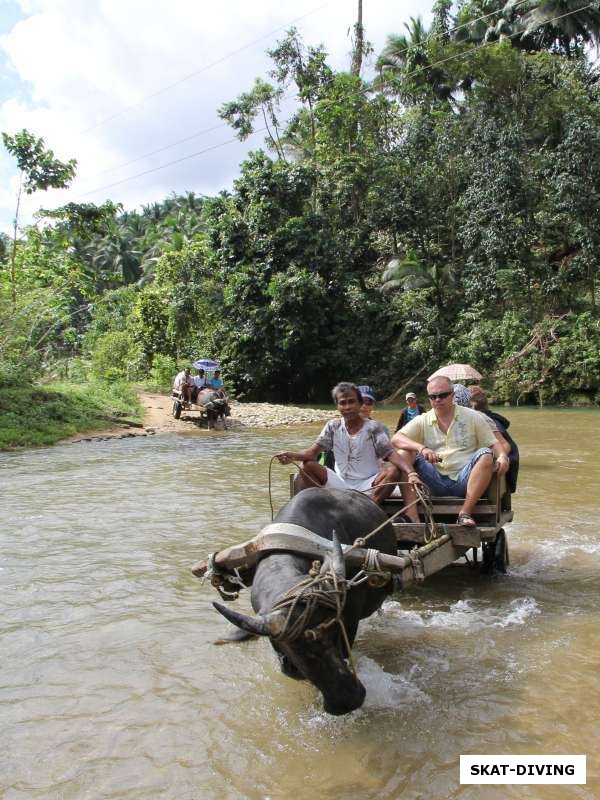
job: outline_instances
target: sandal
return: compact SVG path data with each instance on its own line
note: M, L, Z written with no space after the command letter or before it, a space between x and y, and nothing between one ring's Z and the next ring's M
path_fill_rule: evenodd
M473 517L469 513L465 512L460 512L458 516L456 524L461 526L468 527L476 527L477 524Z

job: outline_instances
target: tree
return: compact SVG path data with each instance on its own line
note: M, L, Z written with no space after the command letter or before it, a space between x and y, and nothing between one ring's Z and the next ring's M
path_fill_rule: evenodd
M485 43L509 39L514 46L523 50L547 50L570 57L577 57L583 54L585 45L600 43L600 10L595 3L586 3L579 0L501 0L476 0L462 6L458 15L459 26L455 35L456 40Z
M14 222L12 250L10 265L10 275L13 305L16 305L16 287L15 264L17 244L19 211L22 191L29 195L39 190L45 191L50 188L66 188L74 177L77 163L74 158L64 163L55 158L52 150L46 149L44 141L24 129L13 136L3 132L2 137L4 145L10 154L15 157L20 171L20 176Z
M571 57L580 56L585 45L594 44L598 47L600 43L600 7L592 3L586 4L578 0L542 0L533 4L532 8L522 17L523 31L523 39L532 39L537 49L549 49Z
M316 124L314 110L315 104L333 78L333 73L326 63L326 53L322 47L306 47L296 29L292 27L285 36L268 54L274 63L274 67L270 72L270 76L275 79L282 93L293 82L296 86L298 98L303 105L292 118L281 138L286 150L291 149L296 154L301 154L306 150L308 156L314 160L316 148ZM308 117L309 126L303 125L305 113ZM304 142L310 143L307 149Z
M279 102L283 93L281 88L276 87L257 77L252 91L242 93L236 100L223 104L218 111L220 118L228 122L237 133L238 138L243 141L254 132L254 121L259 114L261 115L270 145L281 159L285 159L284 153L279 137L279 128L280 124L277 116L279 109Z
M436 27L432 32L428 31L420 17L410 17L410 23L404 23L408 34L393 34L388 36L387 42L377 61L376 66L379 71L379 77L375 82L376 87L387 93L398 94L405 103L416 104L427 95L438 101L449 101L452 97L454 87L450 78L444 69L432 65L438 58L435 50L433 59L429 48L444 42L444 36L440 35L439 26L444 24L441 20L436 20Z
M364 42L363 11L362 0L358 0L357 21L355 24L354 29L355 38L352 56L351 73L356 76L360 76L363 55L365 46Z

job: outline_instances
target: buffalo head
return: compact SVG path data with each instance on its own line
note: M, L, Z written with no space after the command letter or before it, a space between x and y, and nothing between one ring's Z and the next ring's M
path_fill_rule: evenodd
M269 608L252 617L233 610L219 603L214 603L215 608L233 624L252 635L268 636L279 658L282 671L289 677L310 680L323 694L325 710L330 714L341 715L359 708L364 701L366 690L347 663L349 654L342 628L342 624L351 647L359 620L351 609L342 608L340 619L336 621L336 611L317 603L308 617L305 612L307 607L300 594L295 605L286 603L290 587L292 597L295 589L291 586L271 603ZM341 585L345 580L345 566L341 546L334 532L331 558L327 559L321 570L321 579L326 580L328 570L334 574ZM290 554L280 554L263 560L258 566L254 586L275 569L280 575L291 567L287 562L282 570L281 559L308 562ZM296 583L308 576L305 568L304 575L296 573Z

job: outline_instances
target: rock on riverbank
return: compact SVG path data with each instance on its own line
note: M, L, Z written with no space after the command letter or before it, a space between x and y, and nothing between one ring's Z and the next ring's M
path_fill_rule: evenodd
M167 395L145 392L140 392L139 398L144 410L143 424L128 428L126 423L112 430L80 434L68 440L69 442L102 440L112 438L124 438L134 436L145 436L170 431L180 432L198 428L199 414L183 412L180 420L175 420L172 415L173 399ZM336 411L304 408L266 403L245 403L231 401L231 417L227 418L227 429L237 430L300 425L322 422L337 416Z
M266 428L307 424L321 422L338 416L337 412L330 410L313 409L263 403L241 403L233 401L231 405L231 416L227 421L228 427L237 428Z
M309 424L327 420L336 416L336 411L304 408L266 403L243 403L231 400L231 417L226 419L228 429L269 428L283 426ZM152 428L155 432L168 431L181 431L192 425L197 425L198 414L183 412L179 421L172 417L173 402L170 396L147 393L140 393L140 399L145 409L144 426Z

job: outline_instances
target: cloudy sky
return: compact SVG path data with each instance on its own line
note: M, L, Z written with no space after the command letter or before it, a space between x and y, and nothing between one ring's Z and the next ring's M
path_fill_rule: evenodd
M356 16L357 0L295 0L290 4L277 0L51 0L0 0L0 130L13 134L24 127L43 138L59 159L77 158L78 175L69 191L40 192L24 200L22 222L41 206L52 207L68 202L102 202L109 198L131 208L188 190L207 195L230 187L245 153L261 144L264 134L258 133L242 144L234 140L233 131L218 118L216 108L251 87L256 76L267 76L269 61L264 51L275 44L289 26L295 25L309 44L324 44L334 68L347 68L351 46L350 32ZM429 19L430 0L363 0L363 20L368 38L378 54L389 33L402 31L404 22L420 13ZM18 179L14 161L3 148L0 157L0 230L9 231L13 219Z

